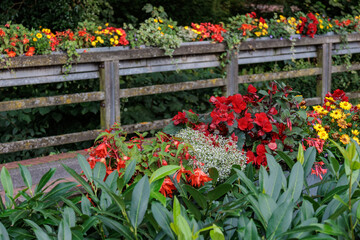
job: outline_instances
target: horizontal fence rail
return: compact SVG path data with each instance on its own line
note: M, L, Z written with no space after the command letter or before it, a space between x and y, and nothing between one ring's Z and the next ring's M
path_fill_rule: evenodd
M10 67L0 63L0 87L10 87L92 79L99 79L100 91L6 101L0 102L0 112L42 107L88 102L100 102L101 124L102 130L108 128L115 122L120 122L120 99L132 97L214 87L223 87L224 95L232 95L238 92L238 84L277 80L310 76L318 76L317 87L317 97L307 99L307 105L320 104L325 95L331 88L331 74L355 70L360 70L360 64L356 63L350 66L332 66L331 59L333 55L353 54L360 53L360 34L348 34L348 44L344 46L339 35L319 36L312 38L296 38L294 43L288 40L269 39L253 40L249 39L241 44L238 52L229 53L226 69L227 74L226 78L203 79L203 80L120 89L119 82L120 76L191 69L220 67L219 56L227 50L224 43L215 44L208 42L185 43L175 50L172 57L165 56L164 51L158 48L141 47L137 49L130 49L126 47L97 48L91 49L79 49L80 58L68 72L64 67L67 61L67 56L62 53L55 53L48 55L11 58L8 63ZM91 140L95 139L101 130L97 129L81 132L61 135L6 143L0 143L0 153L6 153L33 149ZM239 65L290 60L316 58L318 63L317 67L307 69L248 75L238 75ZM122 126L129 133L153 130L162 128L170 123L171 119L152 121ZM360 93L346 93L351 98L360 98Z

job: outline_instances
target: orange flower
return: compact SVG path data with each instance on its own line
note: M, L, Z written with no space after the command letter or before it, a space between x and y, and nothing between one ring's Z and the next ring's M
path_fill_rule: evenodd
M29 39L25 38L22 40L23 44L25 44L29 43Z
M205 182L208 182L212 180L212 179L199 168L198 168L194 170L194 174L192 174L187 178L188 182L191 182L191 185L195 187L199 187L204 185Z
M315 174L317 176L322 180L323 179L323 175L326 174L327 170L328 169L324 169L321 167L325 164L322 162L314 162L314 168L316 169L311 169L311 174Z
M166 177L164 180L164 181L160 189L160 193L164 195L165 197L169 196L168 197L172 198L173 190L176 190L176 188L173 183L169 177Z
M8 51L7 54L9 57L15 57L16 55L17 54L13 51Z

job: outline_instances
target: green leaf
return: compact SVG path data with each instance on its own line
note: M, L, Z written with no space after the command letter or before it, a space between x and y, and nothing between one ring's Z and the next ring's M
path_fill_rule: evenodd
M268 223L268 221L272 215L277 206L276 202L268 195L263 193L260 193L259 196L259 203L258 205L265 221Z
M213 225L213 230L210 231L210 236L212 240L225 240L225 238L220 228L218 227L214 224Z
M6 229L2 223L0 221L0 240L10 240L9 235Z
M7 196L13 198L13 185L11 177L6 167L2 167L1 174L0 172L0 177L1 183L5 192Z
M293 167L290 174L289 183L288 188L285 195L286 197L282 200L285 201L286 199L290 199L294 202L298 202L297 201L299 198L303 189L304 175L302 164L299 163L301 162L297 162Z
M72 235L71 230L66 220L64 219L62 219L59 225L58 233L57 238L58 236L58 240L70 240L72 239Z
M81 201L81 207L82 213L86 215L91 216L90 203L89 199L84 195L83 194Z
M302 145L300 142L299 145L297 157L297 161L301 163L303 166L304 162L304 148L303 150Z
M35 194L40 192L43 188L49 181L52 177L56 171L56 169L55 168L51 168L48 172L44 174L37 185L35 189Z
M125 239L131 240L135 239L133 235L129 230L129 228L124 226L117 221L111 219L107 217L100 215L95 216L106 226L110 229L114 230L119 233L120 233L122 237L125 237Z
M106 175L106 168L105 164L101 162L97 162L93 170L93 179L98 179L100 181L104 181L104 179ZM96 181L95 182L95 186L98 187L98 185Z
M206 209L207 207L207 201L203 194L202 194L197 190L189 185L186 185L184 186L187 191L199 205L202 209Z
M309 147L305 152L304 157L304 161L305 165L303 165L304 172L304 176L308 176L310 173L314 163L316 159L317 150L313 147Z
M28 168L24 166L20 164L19 163L20 172L23 180L26 187L28 187L31 192L32 190L31 191L32 186L32 180L31 175L28 169L26 169Z
M271 217L268 222L268 227L266 230L266 238L270 240L272 239L276 239L276 237L280 234L284 232L289 228L292 221L292 217L293 211L292 202L288 200L277 207L277 208L273 213Z
M181 229L178 236L179 237L178 239L188 240L192 240L192 232L188 223L184 217L180 215L178 215L177 218L177 225L179 229Z
M11 220L11 225L13 226L19 219L23 219L27 217L31 212L30 210L26 209L21 210L19 209L9 216L9 220Z
M289 167L291 169L293 167L294 163L294 161L283 152L281 151L276 152L278 153L278 154L285 162Z
M152 191L150 193L150 199L154 198L155 199L157 200L165 206L166 204L166 197L162 194L160 192L156 192Z
M83 155L79 154L78 153L77 157L79 164L86 177L88 180L92 179L93 173L92 175L92 170L89 163L87 161Z
M213 190L208 192L207 197L209 200L210 201L214 201L218 199L224 195L232 189L232 185L227 183L224 183L218 186L214 189Z
M193 214L196 220L199 221L201 220L201 213L198 207L195 206L192 202L185 198L182 199L186 206L189 212L189 213Z
M82 215L82 213L80 209L72 202L75 200L66 199L68 198L61 197L61 200L74 210L78 215Z
M172 231L171 230L170 224L171 222L171 216L169 211L164 207L160 204L156 202L154 202L151 207L151 211L153 215L153 216L160 227L171 239L175 239L175 238Z
M82 224L82 230L83 228L82 232L85 233L92 227L96 228L94 227L96 226L98 221L100 221L94 216L93 216L89 218Z
M124 184L127 184L133 176L135 172L135 169L137 161L135 159L130 162L130 163L126 168L123 179L124 179Z
M255 195L257 198L258 196L258 191L254 184L248 179L242 171L235 168L233 168L237 174L240 178L241 181L247 186L251 193ZM210 197L208 197L210 201Z
M129 218L133 227L136 229L142 221L146 212L149 199L150 195L150 186L149 181L147 175L145 175L136 185L132 194L132 199L131 203L130 210Z
M166 165L168 166L164 166L158 169L151 175L150 182L151 183L155 181L165 177L174 173L181 168L180 166L172 165Z
M73 209L68 207L65 207L63 211L62 216L63 220L67 223L69 227L75 227L76 219L75 213Z
M211 168L208 170L210 178L212 179L213 185L215 185L219 176L218 170L215 168Z
M266 154L266 159L267 157L268 164L270 171L269 177L267 181L265 182L264 183L264 188L267 194L272 197L275 201L277 200L282 186L282 177L280 173L282 170L278 163L277 163L272 155Z
M37 239L42 240L50 240L50 238L46 232L45 234L45 231L37 224L31 220L27 219L24 219L24 220L34 231L37 238Z
M260 239L260 237L259 237L255 223L254 224L253 219L251 219L247 225L245 229L244 238L244 239L255 240Z
M172 228L174 232L175 232L177 236L178 235L180 230L178 227L178 219L177 217L181 215L181 209L180 204L177 198L178 197L174 197L173 204L173 214L174 226ZM171 224L170 225L171 227Z
M73 182L62 182L58 184L45 195L42 197L42 201L53 200L57 200L71 189L75 187L76 187L77 184Z

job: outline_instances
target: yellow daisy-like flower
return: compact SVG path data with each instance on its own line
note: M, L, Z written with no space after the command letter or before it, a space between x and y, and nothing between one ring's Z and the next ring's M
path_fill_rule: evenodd
M109 25L109 23L107 23L104 25L108 27Z
M338 109L339 110L335 110L330 113L330 116L335 119L339 119L343 116L342 111Z
M356 136L358 136L360 132L356 129L352 129L354 130L351 130L351 133Z
M156 19L154 19L154 22L157 23L159 21Z
M345 145L349 143L350 142L350 138L347 134L343 134L340 138L340 141Z
M330 112L324 109L319 113L322 115L326 115Z
M173 26L172 25L168 25L169 28L173 29Z
M356 106L359 110L360 108L360 104L357 104Z
M360 141L358 137L353 137L353 138L360 146Z
M161 27L156 28L160 31L161 29Z
M33 41L36 42L37 40L37 38L33 38Z
M340 102L340 107L345 110L350 110L352 106L351 103L343 101L344 102Z
M330 107L331 109L335 109L337 107L335 105L331 105Z
M40 39L41 37L42 39L42 34L41 33L37 33L36 36L36 37Z
M158 22L163 23L163 20L161 19L158 20L160 21Z
M331 104L331 102L327 102L326 101L325 106L329 107Z
M258 38L259 37L261 36L261 32L255 32L255 34Z
M316 105L317 106L313 106L313 109L317 112L321 110L322 108L323 110L322 106Z
M320 124L315 124L314 129L319 132L321 131L325 131L322 125Z
M96 46L97 41L96 43L96 41L92 41L91 44L92 46Z
M320 131L319 133L318 131L319 138L323 140L327 140L328 138L329 137L327 132L325 131Z
M186 30L190 27L187 26L185 26L184 29Z

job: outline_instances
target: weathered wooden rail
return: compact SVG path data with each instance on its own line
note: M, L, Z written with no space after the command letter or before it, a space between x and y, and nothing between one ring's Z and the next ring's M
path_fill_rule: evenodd
M265 40L250 40L241 44L239 52L231 52L226 69L228 77L194 81L124 89L120 89L119 82L119 76L189 69L209 68L219 66L219 55L226 50L225 44L214 44L207 42L184 43L180 48L175 50L172 58L165 56L163 50L156 48L131 49L124 47L102 48L79 50L80 58L68 74L64 75L65 70L62 66L67 62L66 54L57 53L49 55L28 57L17 57L10 60L11 72L4 65L0 73L0 87L7 87L92 79L99 79L100 91L8 101L0 102L0 112L24 109L96 101L101 101L101 128L104 129L108 128L115 122L120 122L120 99L129 97L215 87L224 87L224 95L231 95L238 92L238 84L318 75L317 90L317 97L308 99L308 104L319 104L325 95L331 88L331 74L351 70L360 70L360 64L353 64L349 70L344 66L331 66L332 55L338 55L352 53L360 53L360 34L349 34L348 39L349 44L346 49L342 49L341 37L336 35L297 39L294 50L291 50L291 41L271 39ZM0 153L5 153L59 145L95 139L100 129L56 136L5 143L0 143ZM318 58L318 66L314 68L282 72L247 75L238 75L239 65L247 64L288 60L293 59ZM142 123L122 126L127 132L144 131L162 128L171 121L168 119ZM348 93L351 98L360 98L360 93Z

